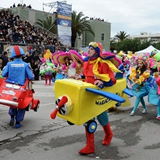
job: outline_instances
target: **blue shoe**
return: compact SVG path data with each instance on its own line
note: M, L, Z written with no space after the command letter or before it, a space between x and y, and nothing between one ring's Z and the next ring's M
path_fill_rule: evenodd
M15 124L15 128L17 129L21 127L22 126L19 122L19 124Z
M15 125L14 124L14 118L11 118L9 124L11 126Z

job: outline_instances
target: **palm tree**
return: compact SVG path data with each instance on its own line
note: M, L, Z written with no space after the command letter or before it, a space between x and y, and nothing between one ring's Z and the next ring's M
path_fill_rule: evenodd
M116 38L120 41L122 41L128 37L130 36L125 33L127 32L121 31L119 33L118 32L116 36L115 34L115 38Z
M49 31L55 34L57 33L57 27L55 23L56 21L55 19L54 23L51 16L46 16L46 19L41 20L43 19L37 19L37 22L35 24L40 26L41 27L42 27L48 31Z
M79 38L83 32L86 31L90 32L94 37L94 33L90 25L89 26L89 21L86 19L90 17L84 16L83 12L79 12L78 15L76 11L73 11L72 14L72 36L71 34L72 47L76 46L75 45L75 42L78 34Z

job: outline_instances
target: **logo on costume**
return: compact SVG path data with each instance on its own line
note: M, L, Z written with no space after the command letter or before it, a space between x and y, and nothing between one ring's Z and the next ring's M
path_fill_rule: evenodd
M103 105L111 101L113 101L109 98L100 98L96 100L95 103L97 105ZM120 94L119 93L115 93L115 94L120 96Z
M24 64L11 64L11 67L24 67Z
M110 101L112 100L108 98L100 98L94 102L96 103L94 104L99 105L103 105L109 102Z

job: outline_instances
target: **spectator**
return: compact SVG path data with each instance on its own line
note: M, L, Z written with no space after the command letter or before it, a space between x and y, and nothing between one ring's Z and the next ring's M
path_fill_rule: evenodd
M14 2L13 7L14 9L16 6Z
M41 28L39 28L35 26L30 24L30 23L27 19L24 21L21 20L19 15L15 15L9 12L8 10L3 9L1 10L0 11L0 18L1 16L0 25L0 41L4 42L13 43L18 43L27 45L28 44L42 45L46 45L53 46L52 49L53 47L52 51L58 50L62 50L64 47L64 45L60 42L58 41L56 36L53 36L53 37ZM20 7L23 5L19 4L16 6ZM29 6L31 8L32 8L30 4Z
M6 66L9 60L8 59L8 52L6 51L4 51L2 58L2 68L3 70L4 66Z

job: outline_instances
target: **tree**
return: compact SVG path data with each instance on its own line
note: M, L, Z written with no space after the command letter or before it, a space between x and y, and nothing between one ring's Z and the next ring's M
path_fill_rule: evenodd
M136 51L141 50L141 45L142 45L140 40L138 39L126 39L122 41L117 43L116 46L116 50L119 51L124 50L122 51L128 52L126 51L131 51L135 52Z
M116 38L120 41L122 41L128 37L130 36L125 33L127 32L121 31L119 33L118 32L116 36L115 34L115 38Z
M78 12L74 11L72 13L72 36L71 34L72 47L75 47L75 42L78 35L80 37L83 32L86 31L91 32L89 33L93 34L93 36L95 35L90 25L89 26L89 21L86 19L90 17L84 16L83 12L76 13Z
M57 26L55 25L56 19L53 23L52 17L50 16L46 16L46 19L40 20L42 19L37 19L37 22L35 24L40 26L49 31L55 34L57 33Z

